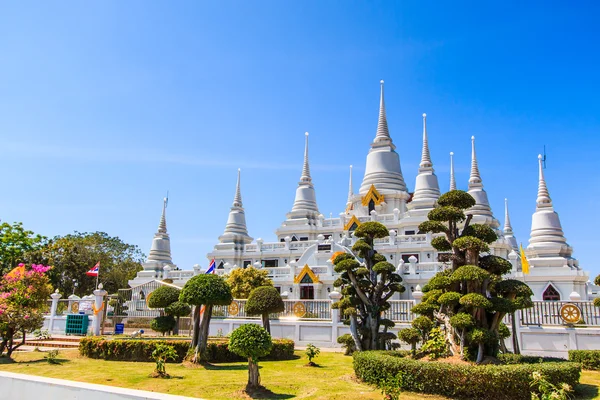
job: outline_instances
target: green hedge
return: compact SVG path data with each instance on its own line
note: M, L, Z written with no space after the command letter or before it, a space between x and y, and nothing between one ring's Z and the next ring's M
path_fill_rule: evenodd
M357 377L368 383L377 385L384 381L400 376L403 390L447 396L453 398L513 400L531 398L531 390L530 386L533 371L540 371L551 383L558 384L563 382L573 386L579 382L581 370L580 364L566 362L558 363L525 364L509 365L486 365L482 366L450 364L438 361L425 362L391 355L382 352L372 351L354 352L354 369Z
M497 358L504 364L536 364L546 362L566 362L567 360L560 358L551 357L531 356L526 356L518 354L508 353L498 354Z
M158 343L166 343L173 346L177 354L177 358L174 362L182 362L185 358L190 348L190 341L176 340L130 340L94 338L82 338L79 344L79 351L80 355L91 358L118 361L140 361L147 362L152 361L151 355L157 344ZM224 340L209 341L205 355L206 361L215 363L224 362L247 361L243 358L236 355L228 350L228 341ZM271 354L261 359L268 360L283 360L292 359L294 354L294 341L286 339L274 339Z
M600 350L570 350L568 353L569 361L580 363L584 369L591 370L600 370Z

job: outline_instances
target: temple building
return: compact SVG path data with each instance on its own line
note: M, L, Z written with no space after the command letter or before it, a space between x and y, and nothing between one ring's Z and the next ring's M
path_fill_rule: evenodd
M337 277L331 260L340 252L350 252L355 240L353 231L365 221L379 221L389 229L389 237L375 240L375 249L395 266L403 278L406 292L395 295L394 299L414 299L421 289L434 274L449 266L449 254L438 251L431 246L432 234L419 232L418 225L427 220L427 213L434 208L440 195L440 186L430 154L426 118L423 113L423 124L421 158L413 192L409 192L401 167L400 157L388 128L384 95L384 84L381 80L380 104L376 133L368 151L364 176L357 192L353 188L352 165L350 169L348 197L337 218L326 218L319 210L309 164L309 134L305 136L304 159L294 201L280 226L275 231L277 241L266 242L259 238L255 240L248 233L242 199L241 178L239 169L234 197L225 228L213 250L207 255L209 262L214 259L217 273L223 275L236 268L256 267L266 269L283 296L289 299L326 299L334 289L333 283ZM472 215L472 222L489 225L499 238L490 245L490 253L508 259L513 267L510 275L529 284L536 300L587 300L590 287L588 274L581 269L567 242L549 194L540 159L538 193L529 242L525 251L530 267L529 274L522 273L518 244L512 229L506 199L502 229L492 210L478 165L475 137L471 137L471 167L467 190L477 203L465 213ZM172 262L165 218L165 203L158 231L155 235L148 260L136 278L129 283L133 286L154 279L171 279L174 284L181 285L194 274L203 273L207 270L196 265L193 271L178 271ZM458 188L454 175L454 159L450 152L450 190Z

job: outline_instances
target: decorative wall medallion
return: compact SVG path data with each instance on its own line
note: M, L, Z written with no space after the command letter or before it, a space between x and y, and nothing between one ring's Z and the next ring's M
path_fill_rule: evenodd
M563 305L560 310L560 314L563 320L568 323L574 324L580 321L581 317L581 312L578 306L572 303L568 303Z
M236 316L239 312L239 306L237 302L233 301L228 307L228 312L230 316Z
M305 305L301 302L296 302L293 307L293 312L296 317L299 318L303 317L306 313L306 309Z

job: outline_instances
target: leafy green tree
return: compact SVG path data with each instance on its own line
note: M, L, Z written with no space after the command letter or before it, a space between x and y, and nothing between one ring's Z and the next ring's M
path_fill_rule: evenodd
M183 302L177 301L172 303L165 308L165 313L170 316L175 317L176 321L175 327L173 331L175 335L179 334L179 328L180 318L189 316L191 312L191 307L187 304Z
M85 233L75 232L76 233L64 236L57 236L49 240L41 248L28 252L28 258L31 262L40 263L53 266L49 276L52 285L64 295L70 295L74 289L77 294L86 295L95 290L96 278L86 276L86 272L100 261L100 273L99 277L105 289L111 293L116 292L122 288L128 287L128 281L136 276L136 273L142 269L141 264L146 257L137 246L125 243L119 237L112 237L102 232ZM74 282L78 282L78 287L74 288Z
M234 269L225 277L228 284L231 288L232 294L235 299L247 299L253 289L264 286L273 286L272 280L268 278L268 271L264 269L260 269L260 270L250 266L246 268L238 268Z
M260 377L258 363L259 358L269 354L272 347L272 340L270 334L263 328L255 324L245 324L231 332L228 349L239 356L248 358L248 371L249 375L246 390L252 390L260 387Z
M156 364L154 375L155 377L168 378L169 376L166 372L166 363L168 359L175 360L177 359L177 353L172 345L168 345L164 343L157 343L152 353L152 357Z
M411 349L413 357L415 356L416 352L416 345L422 338L421 333L418 329L414 328L405 328L399 331L399 339L407 344L411 345Z
M0 334L1 338L0 349L0 357L6 350L6 355L10 358L13 352L25 343L27 333L43 327L43 313L52 289L46 273L51 267L40 265L32 265L28 268L21 264L19 268L12 272L3 276L0 280ZM21 338L20 342L15 342L15 338L19 334Z
M423 302L413 308L414 312L433 318L445 327L445 335L451 353L464 355L463 347L469 347L469 354L477 354L476 361L481 362L484 356L496 356L499 348L499 329L505 315L532 305L531 298L533 294L530 288L522 282L503 278L511 269L511 264L503 258L489 254L489 245L497 239L495 231L487 225L471 223L472 215L465 215L465 211L475 205L474 197L463 191L455 190L444 194L438 199L438 204L428 215L428 220L419 225L419 231L436 234L430 244L439 251L450 252L451 268L438 273L425 285ZM455 342L460 339L460 346Z
M261 315L264 329L270 334L270 327L269 314L283 312L285 308L284 303L278 290L271 286L262 286L251 291L245 306L246 313L249 315Z
M165 315L176 318L172 328L174 334L179 334L179 325L180 317L189 315L191 311L189 305L179 301L180 291L181 289L171 286L165 285L159 287L148 295L148 308L163 308Z
M354 235L359 239L352 248L355 255L346 253L338 255L334 260L335 270L341 276L333 283L337 287L342 287L342 298L332 306L349 317L350 330L358 351L384 349L386 345L394 335L386 330L395 324L391 321L382 319L381 314L390 308L388 300L396 293L402 293L405 289L401 283L403 278L395 272L395 268L391 263L387 262L385 257L374 250L374 239L383 238L389 235L387 228L379 222L365 222L354 231ZM384 332L380 331L380 326L384 326Z
M195 349L193 358L193 362L199 362L207 347L210 320L212 315L213 306L218 305L229 305L232 301L231 289L224 279L217 275L209 274L201 274L193 277L187 282L181 291L179 301L195 306L193 314L193 326L192 345Z
M0 277L15 268L19 263L23 263L29 261L26 257L27 253L35 250L42 245L46 238L31 231L24 229L21 222L16 222L12 224L6 223L0 224Z
M159 332L163 334L163 336L168 332L173 330L175 326L176 322L175 318L169 315L165 315L163 316L159 316L152 319L150 325L152 330Z
M313 362L313 359L317 357L320 353L320 349L318 347L311 343L309 343L306 348L305 353L308 359L308 366L317 366L317 364Z

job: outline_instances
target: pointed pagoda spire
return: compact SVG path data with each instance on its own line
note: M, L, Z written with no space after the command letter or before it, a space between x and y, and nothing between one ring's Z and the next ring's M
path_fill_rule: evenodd
M503 232L505 238L513 249L513 250L518 251L518 244L513 231L510 220L508 206L508 199L505 198L505 220Z
M387 121L384 94L383 79L381 85L379 115L376 136L371 144L367 159L364 178L360 187L359 192L363 196L367 194L371 187L374 185L378 192L385 195L392 194L399 195L408 200L408 195L402 174L399 156L393 143L389 131Z
M508 234L513 234L513 230L511 224L509 214L508 204L508 200L509 199L505 198L505 219L504 228L503 230L505 235Z
M240 184L241 180L241 170L238 169L236 188L234 198L224 232L219 238L221 243L249 243L253 240L248 234L245 217L245 212L243 207Z
M144 270L161 270L165 264L172 264L172 261L170 245L170 238L167 232L166 215L166 210L168 202L168 198L164 198L162 212L157 232L155 233L147 260L144 264Z
M391 138L389 132L386 115L385 103L384 96L384 82L382 79L380 82L381 87L380 98L379 115L376 136L374 140L373 145L380 143L387 144L391 144Z
M423 139L422 154L419 172L416 178L415 190L412 201L408 204L410 209L429 209L434 207L436 202L440 195L439 185L437 177L434 172L433 165L430 155L428 143L426 123L426 114L423 114Z
M537 208L548 207L552 207L552 201L549 194L546 183L543 170L543 160L542 155L538 155L539 171L538 196L537 194Z
M487 194L483 188L483 185L478 166L475 147L475 137L472 135L471 140L472 148L470 177L468 187L468 193L475 199L476 203L473 207L466 211L466 213L474 216L482 216L487 220L491 218L488 222L494 228L498 228L500 225L498 221L494 218L488 199Z
M427 130L426 123L426 115L427 114L423 113L423 136L422 155L420 165L421 168L432 167L432 163L430 155L430 153L428 145Z
M235 207L243 207L242 200L240 185L240 179L241 169L238 168L237 181L236 186L236 190L234 198L233 205Z
M166 234L167 232L166 217L166 210L168 202L168 198L166 196L163 200L163 206L162 213L159 224L158 231L160 233Z
M286 216L291 219L302 218L316 218L319 214L314 187L310 173L308 153L308 139L309 133L305 132L305 144L303 165L301 177L297 187L295 199L291 212Z
M348 194L347 205L351 205L352 204L353 190L352 173L352 169L353 167L351 164L349 168L350 169L349 178L349 189Z
M449 189L450 191L455 190L457 189L454 171L454 164L453 159L454 153L452 152L450 152L450 187Z
M482 183L481 177L479 172L476 154L475 145L475 138L473 135L471 138L472 146L471 165L471 169L469 181L469 187L477 185L484 186L480 183Z

